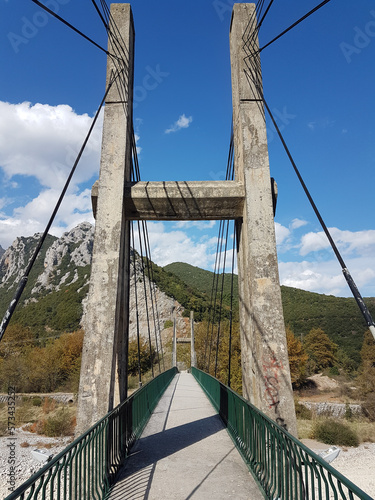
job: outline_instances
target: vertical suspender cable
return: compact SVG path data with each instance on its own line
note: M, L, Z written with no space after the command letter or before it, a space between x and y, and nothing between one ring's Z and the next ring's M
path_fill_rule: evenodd
M229 334L228 360L228 379L227 383L228 387L231 387L231 368L232 346L232 337L233 315L233 299L234 277L234 261L236 246L236 229L234 223L233 240L232 260L231 281L231 290L230 311Z
M142 385L142 379L141 360L140 351L141 353L140 339L139 316L138 307L137 284L136 260L135 248L134 243L134 231L133 222L130 223L133 252L133 268L134 284L135 298L136 320L137 336L138 358L138 367L139 387L143 386Z

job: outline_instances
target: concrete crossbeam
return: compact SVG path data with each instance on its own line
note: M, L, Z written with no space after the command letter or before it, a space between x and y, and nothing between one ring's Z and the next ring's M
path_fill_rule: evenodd
M243 185L234 181L171 181L167 182L148 182L126 183L124 197L125 209L125 215L128 220L211 220L234 219L241 217L243 212L244 198L245 193ZM98 187L95 183L92 190L93 211L95 216L97 193Z

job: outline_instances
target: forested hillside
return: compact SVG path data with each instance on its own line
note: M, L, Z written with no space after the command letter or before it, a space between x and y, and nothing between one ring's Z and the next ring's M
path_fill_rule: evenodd
M25 380L24 387L29 389L33 385L44 390L54 390L78 382L79 346L82 339L81 324L84 300L87 296L93 243L93 227L85 222L59 238L49 236L31 273L24 293L0 349L0 379L18 370L19 380ZM325 367L355 375L361 362L361 351L364 333L367 329L354 299L327 296L286 287L281 287L285 321L288 328L288 347L292 347L293 370L299 380L303 374ZM188 316L193 309L195 321L200 322L201 331L198 340L202 345L203 352L207 351L207 320L212 318L212 292L217 295L215 322L220 315L224 321L221 329L223 336L219 343L220 355L219 365L225 381L225 350L228 343L228 323L231 298L232 277L229 273L224 276L222 307L219 303L222 286L222 276L213 284L213 273L184 263L174 263L163 268L151 262L151 266L144 266L157 287L161 330L171 320L171 310L178 310L181 325L185 324L181 315ZM38 234L28 238L19 237L0 259L0 314L2 318L38 240ZM240 388L240 350L238 320L238 278L233 276L234 299L233 330L235 337L234 351L238 357L232 361L237 368L236 377ZM57 362L61 351L69 343L74 347L72 357L61 366ZM55 373L52 379L36 371L40 357L48 360L50 373ZM214 353L216 349L216 334L209 332L210 352ZM375 298L366 299L371 312L375 317ZM314 354L324 343L327 352L318 359ZM140 316L141 330L145 336L147 320ZM74 380L68 377L70 362L74 370ZM135 252L138 268L142 267L140 258ZM135 315L135 306L131 303L131 314ZM132 325L133 331L137 321L133 320ZM28 377L33 371L35 378Z
M282 299L285 323L289 326L296 336L302 338L312 329L321 328L340 348L353 362L353 368L357 368L360 362L360 351L362 346L364 333L367 329L366 325L354 298L345 298L323 295L289 287L281 286ZM165 270L176 275L190 286L195 288L201 292L209 303L212 291L213 273L185 263L178 262L165 266ZM231 275L226 273L224 283L224 302L227 306L230 298ZM369 298L365 301L371 313L375 318L375 298ZM237 276L234 276L234 302L238 307L238 285Z

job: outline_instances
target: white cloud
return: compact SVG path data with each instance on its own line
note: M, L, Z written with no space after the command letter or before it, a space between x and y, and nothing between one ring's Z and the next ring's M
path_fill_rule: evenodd
M337 228L329 228L330 233L337 247L343 255L375 255L375 230L366 230L353 232L346 230L341 230ZM301 238L300 255L305 256L310 253L330 248L330 244L326 236L323 231L318 232L311 232L306 234Z
M275 223L275 229L276 239L277 245L280 245L284 243L289 237L291 233L291 231L287 228L276 222Z
M304 262L279 262L280 283L284 285L314 292L345 297L351 296L351 292L343 275L338 260L332 259L327 261ZM375 274L374 259L366 258L358 258L356 259L348 259L346 263L351 273L354 280L363 296L375 296Z
M304 226L308 224L308 222L307 221L296 218L294 219L293 219L290 225L290 227L292 230L297 229Z
M179 221L175 223L173 227L177 229L189 229L194 227L202 231L213 228L217 222L218 221L212 220L208 221Z
M55 189L63 186L86 135L92 120L87 114L79 115L68 105L51 106L44 104L38 104L32 105L27 102L16 104L0 102L0 165L7 179L11 180L15 175L22 175L35 177L43 187ZM88 180L98 171L101 139L101 133L102 115L82 157L74 179L76 185Z
M11 244L17 236L27 236L43 231L49 219L92 122L92 118L86 114L78 115L70 106L64 105L52 106L41 104L32 105L26 102L19 104L11 104L0 101L0 167L3 173L2 189L4 194L0 201L0 244L5 248ZM84 220L93 221L91 207L90 190L84 184L91 180L99 171L101 140L102 112L85 151L82 156L65 197L56 218L51 232L57 236Z
M165 130L165 133L168 134L174 132L176 132L183 128L188 128L193 120L192 116L186 118L185 114L184 114L179 117L179 118L170 128Z
M314 233L313 231L302 236L301 241L300 251L300 255L305 256L311 252L315 252L324 249L329 248L330 244L324 232L320 232Z
M284 285L310 291L327 294L338 295L343 294L348 296L345 280L340 270L339 264L335 261L323 262L310 262L304 261L302 262L279 262L280 283Z
M166 230L165 225L161 222L149 222L147 224L151 250L151 256L153 261L162 266L175 262L186 262L192 265L207 269L212 269L214 265L216 248L217 242L217 238L207 238L204 236L196 238L181 230ZM135 241L138 241L138 232L135 224ZM139 251L139 244L136 242L135 246Z

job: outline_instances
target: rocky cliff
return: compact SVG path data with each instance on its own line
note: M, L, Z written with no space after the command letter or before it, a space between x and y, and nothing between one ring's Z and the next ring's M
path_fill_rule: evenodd
M90 276L94 234L94 229L92 225L85 222L58 238L49 235L30 274L29 281L18 309L32 304L38 315L38 305L53 295L59 299L59 309L64 308L65 296L70 298L72 289L81 296L84 291L81 307L81 323L85 327L85 307ZM137 252L135 266L131 264L130 325L130 337L135 339L139 327L140 335L148 338L148 323L152 332L157 325L157 331L164 329L165 322L171 319L172 310L176 312L178 330L182 336L187 330L186 322L182 316L183 308L180 304L157 288L154 283L150 283L147 277L143 278L142 273L142 264ZM32 237L18 237L0 258L0 311L2 316L9 303L39 240L41 234L36 234ZM137 291L138 317L137 322L135 291ZM163 340L172 334L165 332ZM47 318L45 328L50 329Z

